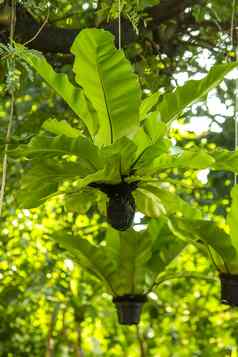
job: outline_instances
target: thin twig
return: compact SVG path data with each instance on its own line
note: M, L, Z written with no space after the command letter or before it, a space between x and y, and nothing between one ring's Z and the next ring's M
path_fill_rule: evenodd
M14 88L11 88L10 91L11 98L10 99L10 109L9 118L6 136L6 144L4 150L3 162L2 167L2 177L0 195L0 217L2 214L3 205L7 176L8 154L8 150L9 144L11 137L12 124L13 124L14 111L15 97ZM16 16L16 0L12 0L11 5L11 14L10 35L10 44L12 47L13 43L15 30ZM14 58L11 58L10 61L11 65L10 68L13 73L14 71ZM11 75L13 74L12 72Z
M136 331L137 339L139 344L140 350L140 357L146 357L146 354L144 341L142 336L141 335L139 325L136 325Z
M231 25L230 30L230 34L232 46L233 46L233 39L234 41L233 35L235 24L235 12L236 4L236 0L233 0L232 7Z
M24 47L25 46L29 44L35 40L40 34L48 22L49 16L49 9L48 7L48 12L46 17L44 21L34 36L29 40L24 43Z

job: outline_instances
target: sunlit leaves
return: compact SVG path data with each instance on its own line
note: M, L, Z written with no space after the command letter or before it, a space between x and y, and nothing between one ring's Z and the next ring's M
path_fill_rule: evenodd
M81 31L74 43L72 47L72 52L75 56L74 69L76 81L84 90L86 95L98 113L99 121L99 130L95 138L97 145L109 145L121 137L131 134L136 129L139 119L140 89L137 77L133 72L130 64L126 59L122 51L117 51L113 44L114 40L113 36L108 32L102 30L90 29Z
M232 62L234 63L221 64L214 66L210 71L207 76L200 80L191 80L187 82L184 86L175 88L175 91L164 95L163 100L159 103L158 108L162 121L169 122L178 118L180 114L184 112L187 107L204 98L205 98L209 91L214 88L223 80L225 75L238 66L237 62Z

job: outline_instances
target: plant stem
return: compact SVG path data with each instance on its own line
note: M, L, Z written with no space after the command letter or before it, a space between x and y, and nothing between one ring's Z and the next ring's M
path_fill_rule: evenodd
M8 154L8 150L9 144L11 137L11 133L14 115L15 96L14 91L14 89L11 85L10 94L10 111L8 124L6 136L6 144L5 144L3 160L2 167L2 176L0 194L0 217L2 214L3 204L6 184L7 174ZM13 46L15 28L16 18L16 0L12 0L11 3L11 13L10 34L10 45ZM10 72L11 70L10 76L14 76L15 64L14 58L9 59L9 64Z
M136 331L137 339L139 344L140 350L140 357L146 357L146 351L145 342L141 334L139 326L140 325L136 325Z
M195 273L178 273L177 274L169 275L165 276L165 277L160 279L152 285L153 286L149 289L149 293L155 286L157 286L165 282L166 281L174 279L185 278L200 279L210 281L214 281L217 279L215 278L214 278L199 274Z
M54 348L53 333L57 319L60 306L61 305L57 304L54 309L51 315L51 318L48 331L47 342L47 346L46 350L45 357L54 357Z
M84 353L82 349L82 342L81 331L81 327L79 323L77 326L77 341L75 343L75 357L84 357Z

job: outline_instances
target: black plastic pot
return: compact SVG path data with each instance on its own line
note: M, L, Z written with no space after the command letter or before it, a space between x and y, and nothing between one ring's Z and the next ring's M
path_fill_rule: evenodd
M119 323L123 325L129 325L138 324L140 320L140 317L144 303L147 301L147 297L144 295L125 295L121 296L118 296L113 298L113 302L116 306L118 317Z
M233 306L238 306L238 275L226 274L227 273L222 273L220 274L221 288L221 302L225 304L235 307Z

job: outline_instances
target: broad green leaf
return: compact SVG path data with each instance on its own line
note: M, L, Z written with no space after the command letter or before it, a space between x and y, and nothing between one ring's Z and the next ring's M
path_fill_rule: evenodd
M141 126L136 132L133 137L132 139L135 144L137 147L136 157L137 159L142 155L146 148L152 144L152 142L150 138L145 132L145 131Z
M83 122L87 128L92 137L96 134L98 123L95 122L95 117L91 115L87 99L85 96L83 91L79 88L74 87L71 83L67 75L65 74L55 72L51 65L47 61L43 55L40 52L27 50L23 45L17 44L16 47L18 56L24 59L30 66L34 68L39 75L45 80L47 84L51 86L60 97L62 97L75 113Z
M45 202L48 198L48 196L57 191L59 184L66 180L70 180L76 178L74 177L80 176L81 172L80 166L74 163L66 162L62 164L57 163L52 160L37 161L37 160L32 163L32 166L24 176L23 176L21 184L21 188L18 194L18 199L19 203L22 208L33 208L38 206Z
M76 138L82 135L79 129L76 129L71 126L67 121L63 120L57 121L59 120L53 119L48 119L43 123L42 128L54 134L58 135L62 135L73 138Z
M143 188L137 188L133 193L134 199L135 197L136 206L137 210L149 217L151 217L156 218L161 216L161 214L165 214L166 212L164 207L161 202L159 198L151 192Z
M158 108L161 118L165 122L170 122L178 118L181 113L189 106L190 106L196 102L201 100L214 88L219 84L230 71L238 66L237 61L232 63L222 64L215 65L203 79L199 80L190 80L183 86L175 88L175 91L164 95L163 99L158 106Z
M121 174L126 176L129 172L130 167L132 163L135 158L135 153L136 155L137 148L133 141L126 137L122 137L113 144L105 147L101 149L101 153L103 158L104 158L104 161L109 163L112 162L112 157L116 155L118 156Z
M109 255L114 262L116 262L116 265L118 269L119 256L120 252L120 233L118 230L114 229L110 226L107 229L105 240L106 242L106 249Z
M187 244L183 241L175 236L169 228L167 221L164 216L158 219L154 219L150 221L148 229L148 233L153 237L153 250L151 258L148 263L148 267L154 272L158 274L163 272L166 267L180 254Z
M77 236L73 236L64 232L58 231L60 232L55 232L52 236L52 238L70 252L74 256L76 257L82 267L87 270L100 279L104 281L110 289L113 294L113 291L110 285L110 277L115 271L116 267L112 260L108 256L105 252L105 247L98 247L90 243L85 239L83 239Z
M193 220L174 218L170 220L172 224L171 226L174 233L175 234L184 239L186 239L190 242L194 242L195 244L203 242L206 247L212 247L222 259L224 265L229 267L238 266L237 255L236 251L229 236L222 230L218 228L216 224L210 221L198 220Z
M140 109L140 121L143 121L152 110L158 102L160 95L160 94L161 93L157 92L147 97L141 102Z
M150 138L152 143L156 143L159 139L161 139L165 136L167 129L167 125L159 119L159 117L158 112L152 112L148 117L143 123L144 130L146 133Z
M136 171L136 174L141 175L146 175L147 173L147 167L150 167L154 160L164 153L168 151L170 147L171 143L168 139L162 139L160 140L159 140L154 144L147 147L141 154L133 165L133 169L137 170Z
M98 148L87 139L88 138L82 137L72 138L62 135L54 137L43 134L36 135L28 144L19 145L19 147L11 152L10 155L17 157L21 156L22 157L35 158L39 159L41 157L55 157L53 156L61 157L65 155L75 155L78 160L79 170L81 167L82 171L80 176L84 176L92 173L103 167L103 164Z
M164 212L169 215L177 214L178 215L183 216L187 218L193 219L197 219L201 218L201 213L198 209L191 206L191 203L188 203L181 198L175 193L171 192L168 190L161 188L159 182L144 182L139 185L139 189L142 189L146 191L151 195L152 194L156 196L160 203L164 208Z
M86 188L78 192L70 193L72 194L67 194L64 196L65 204L68 210L74 211L80 214L86 214L90 207L97 202L97 191L94 189L90 188Z
M227 222L230 228L230 232L231 238L233 244L236 249L238 255L238 185L236 185L232 188L231 192L231 196L232 200L231 208L227 218Z
M117 295L132 294L136 294L143 293L145 288L146 280L146 276L148 272L146 272L146 264L151 257L152 242L151 238L142 232L136 232L132 229L124 232L120 232L120 247L118 257L118 268L117 272L115 276L111 275L110 281L113 288L117 293Z
M104 168L99 170L96 172L87 176L87 177L77 180L75 186L77 189L81 189L86 186L92 183L99 183L116 184L121 182L120 164L120 160L118 155L113 155L115 156L112 156L111 162L106 162Z
M98 113L99 121L99 130L95 138L97 145L110 145L118 139L123 136L131 135L136 130L139 120L139 110L141 93L137 76L133 72L132 68L129 62L125 57L122 51L117 50L114 45L114 38L112 34L103 30L97 29L85 29L80 32L73 44L71 51L75 56L75 60L73 68L75 73L75 78L77 82L84 90L86 95L91 102Z
M175 168L194 169L198 169L198 170L207 168L213 166L215 159L204 150L196 148L196 149L186 150L179 154L167 154L165 153L153 161L151 165L147 169L147 175L153 174L163 169Z

